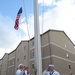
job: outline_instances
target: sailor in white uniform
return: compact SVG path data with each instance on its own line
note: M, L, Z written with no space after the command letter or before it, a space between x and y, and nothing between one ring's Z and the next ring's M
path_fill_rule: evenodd
M19 64L18 68L16 72L16 75L23 75L23 64Z
M49 65L50 69L50 75L60 75L59 72L58 73L55 69L54 71L54 65L52 64Z
M42 75L50 75L50 67L48 66L49 67L45 70L44 70Z
M43 75L60 75L59 72L58 73L55 69L54 71L54 65L52 64L51 63L48 67L48 69L44 70Z

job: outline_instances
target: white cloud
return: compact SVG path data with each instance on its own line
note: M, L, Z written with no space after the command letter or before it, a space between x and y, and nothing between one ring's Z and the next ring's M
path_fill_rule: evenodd
M56 28L62 30L60 29L64 30L74 43L75 43L74 35L75 31L74 27L75 29L75 6L74 2L75 0L63 0L57 3L57 9L56 7L55 11L57 14L57 18L55 22Z
M38 3L42 5L43 5L44 2L44 6L48 6L52 4L53 0L38 0Z
M21 22L24 22L26 19L24 16L21 20Z
M10 49L0 48L0 60L4 55L5 53L9 53L14 50L12 49Z
M42 6L46 6L55 5L58 1L62 1L60 0L38 0L38 4L40 4Z
M23 39L27 39L28 41L28 39L33 37L34 35L34 16L33 15L29 15L28 19L28 23L26 23L26 22L21 24L20 27L23 31L24 32L27 34L23 37Z
M65 32L70 38L73 42L74 44L75 42L75 37L74 39L75 29L75 0L61 0L55 3L56 7L51 10L46 11L44 14L44 22L43 20L44 28L43 26L44 30L43 28L44 32L49 29L55 29L60 30L64 30Z
M23 31L23 32L27 33L22 37L22 40L29 40L28 34L27 25L26 23L22 23L20 26L20 27Z
M74 32L75 34L75 0L60 0L55 3L56 7L51 10L49 9L44 13L43 18L44 16L43 21L43 30L44 32L48 30L49 29L55 29L60 30L64 30L66 34L70 37L70 38L75 44ZM30 16L29 15L28 22L30 30L30 35L33 35L34 31L34 29L33 31L34 27L33 23L34 25L33 20L34 19L33 16L34 15ZM40 29L42 33L42 15L39 16L40 22ZM47 3L52 3L50 2L54 1L56 0L51 0L47 1L49 0L43 0L48 2L45 3L49 2ZM42 0L39 0L39 3L42 3Z
M5 53L3 52L8 52L6 53L10 52L15 49L21 40L21 37L20 32L15 30L14 27L14 22L8 17L4 16L4 18L1 14L0 16L0 52L1 54L0 55L3 56L1 55ZM1 58L2 57L0 57L0 58Z

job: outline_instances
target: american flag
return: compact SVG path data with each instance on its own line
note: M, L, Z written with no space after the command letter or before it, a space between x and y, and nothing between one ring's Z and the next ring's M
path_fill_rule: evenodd
M14 27L17 31L19 27L19 19L22 13L22 7L21 7L18 12L17 15L15 22L15 25Z

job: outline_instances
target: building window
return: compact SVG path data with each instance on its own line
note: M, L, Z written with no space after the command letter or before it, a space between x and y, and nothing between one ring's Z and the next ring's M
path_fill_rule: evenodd
M26 56L24 56L24 61L26 58Z
M68 59L69 57L68 52L66 55Z
M26 46L24 46L24 50L26 50Z
M72 72L70 72L70 75L72 75Z
M14 61L12 63L14 66Z
M68 67L69 65L69 69L71 69L71 65L69 63Z
M32 43L32 46L34 46L34 40Z
M32 52L32 56L34 59L34 49Z
M65 43L65 48L67 48L66 44Z
M17 62L19 62L19 58L18 57Z
M34 63L32 63L32 69L34 69Z

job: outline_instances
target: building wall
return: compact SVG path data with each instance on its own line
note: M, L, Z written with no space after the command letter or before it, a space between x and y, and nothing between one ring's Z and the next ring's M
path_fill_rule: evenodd
M73 53L75 53L75 50L74 45L68 37L64 32L56 31L50 31L50 35L51 43L53 43L60 46L60 47L65 48L69 51Z
M15 58L16 60L15 53L16 51L15 50L9 54L8 55L8 60L7 71L7 75L15 75Z
M8 54L5 54L2 60L2 68L1 75L7 75L7 64L8 58Z
M41 44L42 56L42 70L45 70L52 61L50 55L51 57L51 52L50 39L49 32L47 32L41 36Z
M30 63L29 68L30 74L33 74L34 75L34 67L35 63L34 58L35 60L34 56L35 58L34 47L34 38L32 38L29 42L29 61Z
M28 41L24 41L20 43L16 50L16 55L15 68L15 73L17 69L19 64L24 64L25 66L29 66L29 59L28 61L29 57L29 56L28 52L29 54L28 49Z
M0 75L1 75L2 67L2 59L0 59Z
M61 75L65 75L63 74L67 75L71 75L69 74L72 73L75 75L75 71L74 73L75 67L74 68L75 60L75 49L74 45L70 39L68 37L63 31L49 31L45 33L46 34L41 35L41 45L42 59L42 70L45 70L51 62L52 63L55 65L55 69L60 72ZM29 45L30 57L30 71L31 75L34 75L34 69L32 69L33 65L34 63L35 65L35 56L32 55L36 53L33 53L35 49L33 45L34 38L30 40L30 45L29 43L30 47ZM70 67L72 68L69 68Z
M51 41L50 39L51 50L51 54L52 62L55 66L55 69L60 72L61 75L70 75L71 72L73 75L75 75L75 70L74 72L75 68L75 65L74 67L75 61L75 49L73 43L72 43L70 39L69 41L69 39L67 36L66 37L64 32L59 32L51 31L50 33L50 37Z

